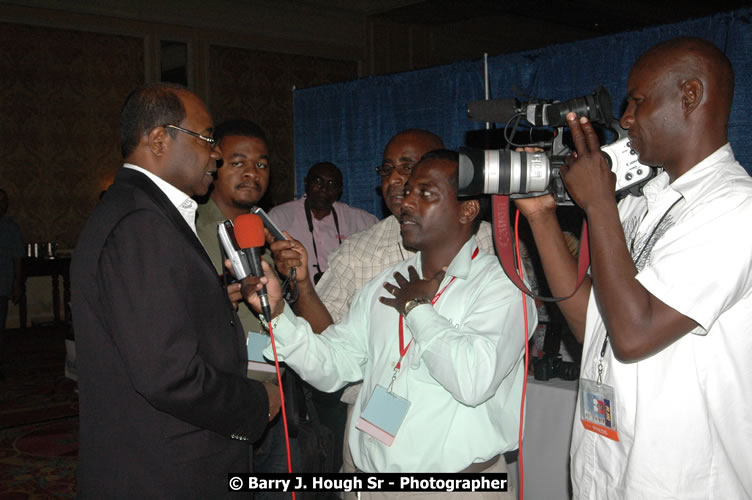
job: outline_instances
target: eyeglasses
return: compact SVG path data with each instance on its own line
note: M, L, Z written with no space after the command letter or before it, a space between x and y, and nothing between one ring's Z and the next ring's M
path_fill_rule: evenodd
M165 127L174 129L192 136L197 137L208 143L211 149L214 149L216 146L216 141L214 138L205 136L196 132L174 125L170 124L166 124Z
M386 164L386 163L376 167L376 171L380 176L385 177L389 177L395 168L399 174L405 176L409 176L411 173L416 163L409 162L394 165Z

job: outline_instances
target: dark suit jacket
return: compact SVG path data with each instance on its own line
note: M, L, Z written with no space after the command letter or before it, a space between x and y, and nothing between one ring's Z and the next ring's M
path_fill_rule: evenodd
M80 440L78 492L80 498L174 499L239 497L228 492L227 473L249 471L249 445L259 437L267 424L268 400L262 384L246 378L246 353L243 330L216 272L200 242L163 192L144 174L124 167L89 219L74 252L71 269L73 321L77 347L80 397Z

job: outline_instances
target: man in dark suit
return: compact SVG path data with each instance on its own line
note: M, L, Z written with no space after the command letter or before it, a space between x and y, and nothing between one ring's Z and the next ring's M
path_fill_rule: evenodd
M227 473L249 471L249 443L255 441L279 410L279 395L275 386L247 379L244 334L233 305L195 231L195 203L190 196L206 194L221 154L212 137L212 119L201 99L179 86L159 84L139 88L128 97L121 113L121 146L125 164L83 229L72 262L72 310L78 350L80 401L80 442L78 488L79 498L219 498L229 495Z

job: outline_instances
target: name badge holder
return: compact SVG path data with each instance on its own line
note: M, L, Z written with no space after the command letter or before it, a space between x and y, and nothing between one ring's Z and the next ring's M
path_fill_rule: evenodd
M393 393L392 389L401 368L401 363L412 343L412 338L405 346L404 329L404 318L401 314L399 318L398 334L400 358L395 365L391 381L387 389L381 385L377 385L366 406L355 426L358 429L370 435L386 445L391 446L402 423L411 405L410 401ZM434 305L450 285L455 281L456 277L452 277L450 281L437 293L431 301L431 305ZM480 249L476 247L471 256L471 260L476 259Z
M261 333L249 331L247 341L248 369L261 372L276 373L276 369L274 363L266 360L263 355L264 349L270 345L271 341L270 337Z
M375 438L387 446L391 446L398 432L411 405L410 401L391 392L391 383L390 388L386 389L381 385L377 385L361 416L356 423L356 428Z
M601 351L598 367L598 380L594 381L582 378L579 383L581 419L583 426L588 430L599 434L612 440L619 441L616 413L616 398L614 388L602 383L603 362L608 343L609 336L607 331ZM639 268L639 264L645 251L652 247L653 238L661 236L657 232L673 209L684 198L680 196L668 208L661 216L649 234L636 258L634 246L638 236L635 234L629 246L629 251L636 268ZM642 220L648 215L646 211Z
M580 398L581 421L585 429L593 432L615 441L619 441L616 411L616 398L614 388L602 383L603 361L608 344L608 333L602 346L598 367L598 377L596 381L582 378L579 385Z

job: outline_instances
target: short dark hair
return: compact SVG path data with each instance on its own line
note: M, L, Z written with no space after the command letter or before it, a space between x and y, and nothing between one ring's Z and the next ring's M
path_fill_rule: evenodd
M187 92L186 88L180 85L172 83L158 83L141 86L129 94L121 110L120 119L120 138L121 152L124 159L129 157L135 150L141 138L154 128L168 124L178 125L186 118L186 110L177 92ZM171 136L175 137L176 131L168 129Z
M306 179L311 174L309 173L315 169L325 168L323 167L328 167L334 170L338 174L340 181L343 181L343 176L341 171L335 164L331 162L326 161L324 162L318 162L312 165L306 175Z
M260 126L251 120L237 118L224 121L215 127L213 137L219 143L224 137L231 136L240 136L259 139L263 141L269 150L269 144L264 131Z
M444 160L449 161L457 165L457 172L449 180L449 184L455 190L455 194L459 199L458 192L458 180L459 158L459 152L446 149L437 149L426 153L422 156L419 163L431 159ZM489 208L489 201L487 196L482 196L478 197L463 197L461 201L476 199L479 203L479 212L473 221L473 234L476 234Z
M423 155L419 161L419 163L429 159L444 160L449 161L458 166L459 164L459 153L455 151L446 149L438 149L427 152ZM458 190L458 174L452 176L449 180L452 187L457 194Z

